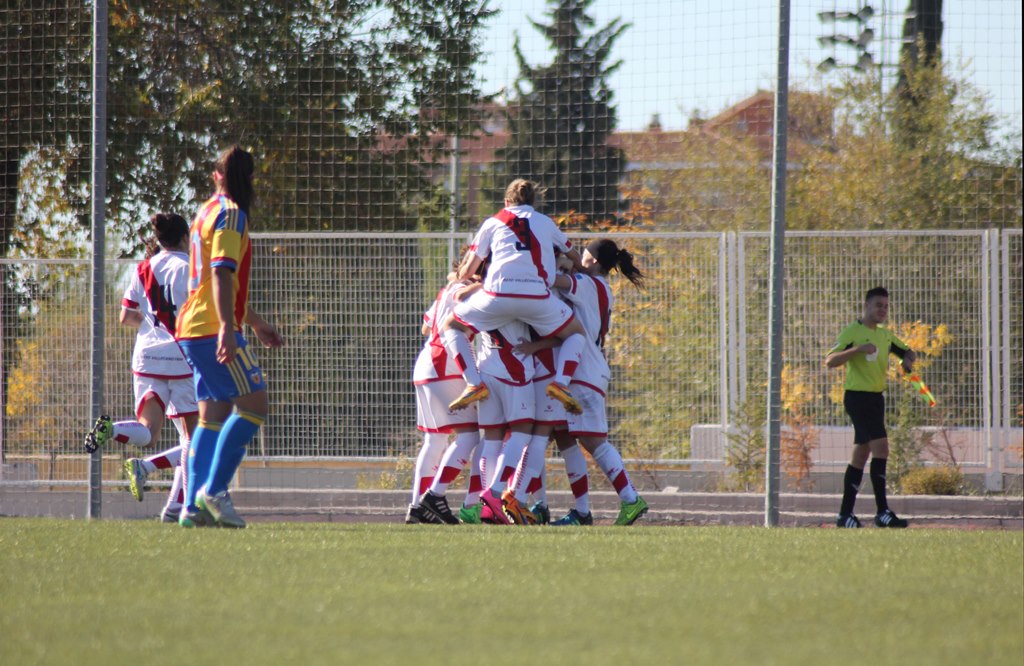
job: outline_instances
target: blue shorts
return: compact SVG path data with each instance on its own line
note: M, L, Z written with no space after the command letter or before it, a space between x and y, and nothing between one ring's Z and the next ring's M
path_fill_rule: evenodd
M193 370L197 401L209 400L228 402L240 396L266 389L264 375L255 358L248 349L247 342L240 332L235 332L238 350L233 361L227 364L219 363L216 358L217 337L178 341Z

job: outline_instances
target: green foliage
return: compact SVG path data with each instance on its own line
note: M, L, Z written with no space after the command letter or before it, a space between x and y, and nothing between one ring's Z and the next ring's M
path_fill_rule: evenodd
M726 435L725 462L729 469L725 482L726 489L748 492L763 492L765 480L766 446L765 428L766 416L766 402L763 397L752 391L732 415L732 421Z
M502 193L508 181L516 177L530 178L547 188L543 208L550 214L579 213L594 221L614 218L618 211L618 187L625 170L625 158L621 150L608 145L608 140L617 123L608 78L621 63L607 64L615 42L629 26L617 19L588 35L595 22L588 12L594 0L549 0L548 24L532 21L534 27L545 36L555 54L551 64L535 66L528 64L516 36L514 49L520 70L515 97L508 109L509 143L499 154L491 176L493 190Z
M903 494L922 495L960 495L965 493L965 476L958 466L944 465L937 467L917 467L903 474L900 480L900 489Z
M929 443L928 438L919 429L923 422L922 414L916 407L919 400L913 391L902 385L899 390L890 392L890 399L895 398L895 411L896 417L887 424L889 447L889 456L887 468L887 484L890 489L897 490L901 488L903 476L922 466L921 458Z

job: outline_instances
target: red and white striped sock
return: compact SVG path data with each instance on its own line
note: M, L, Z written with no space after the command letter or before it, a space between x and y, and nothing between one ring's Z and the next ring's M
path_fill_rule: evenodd
M529 433L510 432L507 438L496 465L497 473L495 479L487 486L495 496L500 496L514 476L516 469L531 438Z
M150 430L144 425L138 421L132 420L127 420L113 423L113 439L118 442L124 444L128 444L138 447L144 447L150 444L152 437Z
M586 515L591 512L589 500L589 483L587 462L582 450L577 444L561 451L561 455L563 459L567 476L575 502L574 507L579 514Z
M414 468L412 491L413 495L411 504L418 507L420 497L427 491L433 481L441 459L448 445L448 434L428 432L424 434L424 440L416 460Z
M454 440L445 452L439 464L439 471L429 489L434 496L445 496L448 487L468 464L474 449L479 442L479 435L478 431L462 433L457 433Z
M593 453L593 457L595 461L605 474L623 502L632 503L637 500L638 495L626 471L620 453L609 442L605 441L597 447Z
M142 461L143 466L148 475L157 469L168 469L178 466L182 456L182 446L180 445L148 457Z
M488 440L484 439L481 444L480 463L481 480L484 487L489 487L497 472L497 466L502 446L501 440Z
M557 372L552 381L568 386L582 359L582 352L585 345L585 338L579 334L574 334L563 340L558 350L556 367Z
M467 384L474 385L482 384L482 380L476 366L475 360L468 337L460 331L453 329L445 329L441 334L441 341L446 351L460 369Z
M549 439L549 435L532 435L523 453L514 475L511 485L517 499L521 504L528 501L530 481L539 476L545 461L545 454Z

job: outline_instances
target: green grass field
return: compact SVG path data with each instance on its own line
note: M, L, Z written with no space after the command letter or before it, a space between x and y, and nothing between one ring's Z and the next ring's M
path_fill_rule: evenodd
M394 524L257 524L244 531L182 529L153 522L4 519L0 521L0 664L623 664L1021 664L1024 660L1024 545L1021 532L914 530L907 531L635 526L579 529L409 526Z

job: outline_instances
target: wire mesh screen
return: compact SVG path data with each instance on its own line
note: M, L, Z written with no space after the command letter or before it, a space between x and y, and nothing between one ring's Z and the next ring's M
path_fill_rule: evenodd
M575 234L610 234L632 246L653 276L645 293L616 283L619 308L610 346L615 375L610 406L614 433L629 455L659 460L720 456L700 435L707 424L722 424L759 391L765 371L767 256L779 28L777 3L652 0L389 0L367 3L278 0L224 4L155 0L109 6L106 155L108 272L105 410L122 416L133 411L127 377L132 336L115 321L124 272L141 255L143 222L157 210L192 215L211 190L210 173L217 151L238 142L257 158L252 231L264 234L257 244L252 303L283 327L290 343L282 352L258 353L270 377L273 415L252 449L268 457L394 456L415 448L408 367L419 345L418 318L442 280L459 241L500 206L508 180L525 176L548 188L538 207ZM790 231L835 232L835 236L790 235L786 345L791 387L811 386L806 417L823 427L840 427L842 414L830 397L836 379L820 370L819 355L842 322L856 313L857 294L875 278L895 291L893 315L901 326L920 321L934 345L939 325L950 337L927 371L957 427L1021 426L1020 283L1022 62L1020 4L800 0L790 3L786 225ZM92 2L27 0L0 8L0 255L2 458L32 454L53 460L40 477L70 478L78 444L87 403L88 292ZM988 253L979 233L913 236L905 249L862 231L996 231L1007 249ZM984 375L995 321L1003 328L1004 372Z

